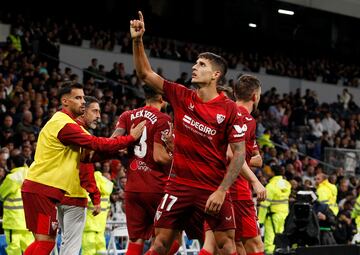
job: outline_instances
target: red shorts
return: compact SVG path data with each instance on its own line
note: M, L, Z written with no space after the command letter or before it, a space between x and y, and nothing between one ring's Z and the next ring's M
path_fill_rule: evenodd
M257 236L261 233L260 232L258 225L258 220L254 202L251 200L236 200L238 201L233 201L233 206L234 206L236 226L235 237L235 241L240 241L242 237L243 238L252 238Z
M158 206L163 196L163 193L154 193L132 192L125 192L125 202L126 216L128 231L130 239L138 239L140 238L146 240L152 236L154 228L153 226L154 222L154 217Z
M57 212L56 204L60 202L55 199L51 198L38 194L34 193L22 192L22 196L26 222L27 228L32 232L36 234L41 234L53 236L56 236L58 227Z
M205 213L205 206L209 196L214 192L212 191L206 190L179 184L170 181L165 188L165 194L161 202L158 207L155 217L155 227L172 229L185 230L191 239L202 239L204 235L203 226L205 220L207 221L211 228L216 231L223 231L231 229L235 229L234 213L231 201L229 196L226 197L220 211L217 215L210 215Z
M232 202L234 207L235 215L236 226L235 235L235 241L241 241L242 238L252 238L260 235L259 228L257 222L258 219L256 213L254 202L251 200L237 200ZM204 224L204 231L213 230L206 221Z

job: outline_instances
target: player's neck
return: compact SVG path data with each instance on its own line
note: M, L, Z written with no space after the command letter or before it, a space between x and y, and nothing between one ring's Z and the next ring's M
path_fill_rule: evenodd
M236 101L236 103L238 106L242 106L243 107L247 110L249 114L253 111L253 103L249 101L250 102Z
M83 115L81 116L79 116L76 120L77 123L85 127L85 121Z
M68 115L74 120L75 120L80 116L82 115L78 115L70 110L70 108L65 106L62 106L62 112L66 113Z
M207 87L202 87L198 89L197 90L197 94L200 99L204 102L206 102L210 101L218 96L220 94L216 91L216 87L206 86Z
M146 106L155 108L159 110L160 112L161 108L161 104L157 103L146 103Z

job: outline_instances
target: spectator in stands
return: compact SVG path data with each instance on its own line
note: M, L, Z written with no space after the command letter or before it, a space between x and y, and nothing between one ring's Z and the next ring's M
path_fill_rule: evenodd
M337 223L335 215L327 203L323 202L322 202L318 199L314 202L313 206L313 210L317 216L320 228L320 244L323 245L331 245L336 244L335 237L334 239L333 232Z
M10 50L14 50L20 52L22 51L22 42L21 35L22 37L22 32L20 27L11 27L9 37L8 35L7 41L9 45Z
M271 142L271 138L272 132L269 130L271 129L266 129L263 134L264 135L261 135L258 139L259 147L262 148L265 146L269 148L273 148L275 147L272 141Z
M320 116L318 116L314 118L316 119L310 119L309 122L311 128L311 132L312 136L316 139L320 139L321 138L323 134L324 128L321 121Z
M327 131L330 137L334 137L340 129L340 127L338 123L332 118L332 113L329 111L327 111L325 116L322 120L321 122L323 126L325 132L326 131Z
M351 241L353 237L356 232L356 225L353 221L351 217L351 211L353 207L351 201L346 201L344 204L343 209L340 210L337 216L337 222L336 227L334 231L334 235L335 239L338 244L350 244Z
M177 78L175 82L179 84L182 84L188 87L189 87L190 83L189 79L188 78L188 73L186 72L182 72L179 78L178 79Z
M18 124L16 127L16 132L17 134L21 134L22 132L31 133L35 133L35 128L33 124L32 123L33 119L33 115L31 111L28 110L24 112L22 117L22 121L18 123Z
M341 95L338 95L338 101L341 105L342 107L345 111L348 110L349 104L353 96L352 95L348 90L346 87L344 90L343 88L343 91Z
M355 195L352 188L349 185L349 179L345 178L342 178L340 181L338 188L337 203L344 203L343 199L347 199L350 195L350 197L353 196L355 197Z
M303 180L304 181L309 180L311 184L311 186L314 186L315 184L315 169L313 165L307 165L306 170L302 178Z
M92 58L91 60L91 64L89 65L87 69L84 70L83 75L83 83L86 83L92 76L95 80L97 78L98 70L98 59L96 58Z

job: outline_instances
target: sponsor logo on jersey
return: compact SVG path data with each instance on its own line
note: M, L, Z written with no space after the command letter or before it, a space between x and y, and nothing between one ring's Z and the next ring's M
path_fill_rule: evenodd
M136 159L134 160L130 163L130 169L133 171L142 171L144 172L151 171L151 168L147 166L146 162L139 160Z
M217 123L220 124L225 120L225 115L221 114L217 114L216 117Z
M197 130L207 135L212 135L212 136L216 134L216 130L209 127L192 119L192 118L187 115L184 115L183 120L184 122Z
M236 130L237 134L234 135L234 137L240 137L244 136L247 130L247 125L245 124L242 126L238 125L234 125L234 129Z

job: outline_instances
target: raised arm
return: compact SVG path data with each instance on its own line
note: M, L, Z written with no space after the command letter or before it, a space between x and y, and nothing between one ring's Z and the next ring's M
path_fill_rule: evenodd
M151 66L145 52L143 43L142 39L145 29L144 19L141 11L139 11L139 20L130 20L130 31L133 43L133 58L136 71L138 77L155 90L160 93L163 93L163 85L164 79L152 70Z

